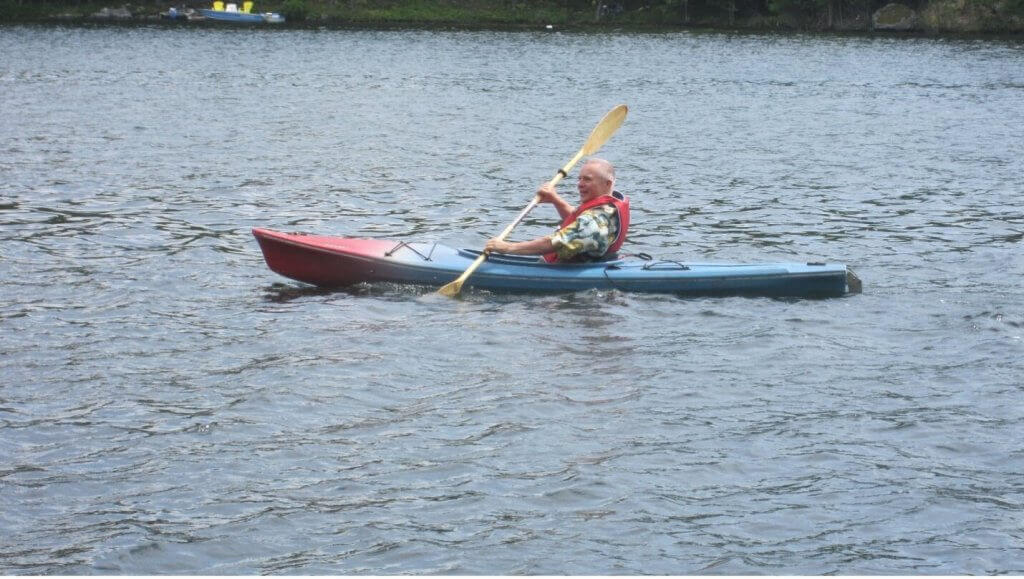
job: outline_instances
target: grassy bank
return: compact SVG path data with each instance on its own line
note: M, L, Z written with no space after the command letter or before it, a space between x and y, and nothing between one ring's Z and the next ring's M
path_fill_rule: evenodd
M718 28L758 30L811 30L866 31L884 28L875 13L892 0L460 0L257 0L255 10L282 12L288 20L288 26L384 27L533 28L551 26L558 29L651 29ZM897 0L914 14L908 30L935 33L975 33L1024 34L1024 0ZM207 0L140 0L126 4L119 0L100 2L92 0L0 0L0 21L157 21L170 6L200 8L211 5Z
M560 2L508 2L501 0L381 0L256 0L254 10L261 12L271 11L284 13L290 25L389 26L529 27L550 24L569 26L594 24L594 10ZM171 0L126 2L122 0L94 1L0 0L0 21L7 22L93 20L155 21L170 8L210 8L213 0ZM132 15L129 19L111 15L111 9L120 14L123 7ZM99 16L106 7L108 15Z

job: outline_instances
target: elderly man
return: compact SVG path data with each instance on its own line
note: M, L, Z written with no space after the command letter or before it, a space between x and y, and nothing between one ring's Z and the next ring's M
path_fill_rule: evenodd
M615 174L613 166L604 159L591 158L581 167L577 184L581 204L575 208L559 196L554 187L546 183L538 189L539 203L552 203L562 219L560 229L551 235L524 242L507 242L495 238L488 241L484 249L488 252L522 255L542 255L546 261L553 263L596 261L613 257L625 240L629 224L629 199L614 190Z

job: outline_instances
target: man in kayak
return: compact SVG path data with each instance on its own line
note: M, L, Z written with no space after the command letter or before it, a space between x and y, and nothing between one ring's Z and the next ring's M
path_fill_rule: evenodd
M614 190L615 174L612 164L603 159L591 158L581 167L577 184L581 204L575 208L559 196L554 187L547 183L538 188L539 203L552 203L562 220L559 230L550 235L523 242L509 242L494 238L488 241L484 250L488 252L522 255L541 255L545 261L552 263L595 261L610 258L618 251L625 239L629 224L629 199Z

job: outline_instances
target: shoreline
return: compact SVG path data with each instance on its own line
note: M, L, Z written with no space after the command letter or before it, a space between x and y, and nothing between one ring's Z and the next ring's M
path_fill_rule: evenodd
M620 33L710 32L751 34L768 33L794 33L905 38L938 37L1024 39L1024 15L1011 14L991 23L992 15L971 17L973 5L964 0L934 0L894 23L878 24L879 13L894 6L888 3L869 18L864 13L829 24L821 14L795 18L782 14L752 14L742 18L717 18L703 14L681 21L675 13L636 10L599 18L592 10L541 4L527 12L519 3L515 9L495 9L482 0L476 0L453 10L442 0L396 0L389 9L369 8L354 9L329 5L323 0L291 0L262 2L256 11L283 13L287 22L276 24L246 24L170 19L163 16L174 4L170 2L147 2L141 6L124 4L117 8L96 2L67 5L49 3L24 6L20 0L0 0L0 24L87 25L259 28L275 29L400 30L533 31L543 32ZM190 3L193 8L205 7L207 3Z

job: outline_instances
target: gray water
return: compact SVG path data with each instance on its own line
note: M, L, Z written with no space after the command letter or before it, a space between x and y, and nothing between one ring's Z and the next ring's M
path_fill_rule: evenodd
M0 27L0 571L7 574L1024 574L1024 307L1024 139L1024 45L1010 41L771 35L409 31L325 31ZM621 102L632 108L626 123L600 153L614 162L635 209L629 247L665 259L743 262L825 260L848 263L864 281L864 294L835 299L687 298L607 292L515 297L472 290L456 301L395 284L322 292L277 276L265 267L250 227L479 246L510 222L539 185L574 154L603 113ZM551 231L554 211L540 206L512 235L521 240Z

